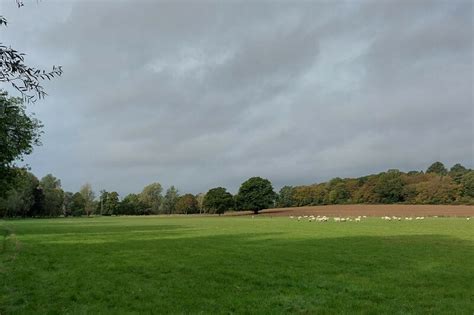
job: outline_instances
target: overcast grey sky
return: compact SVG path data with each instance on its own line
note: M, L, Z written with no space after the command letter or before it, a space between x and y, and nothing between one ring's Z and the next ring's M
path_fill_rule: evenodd
M65 189L74 191L87 181L96 189L116 190L121 194L140 191L144 185L158 181L164 186L175 185L183 192L204 192L215 186L223 186L235 192L242 181L251 176L270 178L275 187L324 181L332 177L353 177L395 168L403 170L424 169L437 159L449 166L457 162L473 168L474 103L473 98L473 1L467 1L214 1L25 1L25 6L18 10L14 0L0 0L0 13L9 19L9 27L1 31L1 41L27 54L27 63L41 67L63 65L64 76L45 85L50 96L30 107L45 124L43 143L27 160L36 176L52 173L61 179Z

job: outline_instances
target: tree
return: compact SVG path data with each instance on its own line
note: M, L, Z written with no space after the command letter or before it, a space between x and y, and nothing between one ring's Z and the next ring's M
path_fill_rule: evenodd
M36 201L35 193L39 183L38 179L32 174L23 169L15 169L16 174L10 188L3 197L5 198L0 198L0 217L23 217L32 216L32 210Z
M118 210L119 214L128 215L150 214L145 211L145 207L140 201L139 195L135 194L127 194L120 203Z
M64 193L63 204L63 215L66 217L72 215L72 201L74 194L71 192L66 192Z
M194 214L199 212L198 205L198 203L195 196L191 194L186 194L184 195L179 197L176 203L175 208L175 213L182 214Z
M246 181L240 186L239 191L236 197L237 204L239 209L246 210L252 210L256 215L261 210L273 206L276 196L271 183L268 179L264 179L260 177L252 177Z
M295 189L291 186L285 186L280 189L277 200L277 207L289 207L293 206L294 202L293 194Z
M435 173L441 175L445 175L447 174L447 170L444 165L444 164L438 161L436 162L434 162L426 171L426 173Z
M15 160L22 160L24 156L31 153L35 145L40 145L41 124L40 121L25 112L25 107L21 99L8 97L6 92L0 91L0 196L8 190L9 184L16 172L12 170Z
M465 174L464 175L461 180L461 182L463 186L463 192L462 190L463 195L469 197L474 198L474 171L471 170Z
M120 205L119 198L119 194L114 191L107 194L107 197L103 211L101 214L106 215L111 215L116 214L118 213L119 205Z
M59 216L63 211L64 193L61 188L61 184L60 180L55 177L50 173L42 178L40 182L40 186L44 194L44 206L48 216L54 217L55 216Z
M86 202L83 196L80 192L76 192L72 197L70 206L72 215L75 216L80 216L84 214L85 212L85 204Z
M403 201L403 192L404 184L401 178L401 172L397 170L390 170L386 172L379 175L378 180L374 188L374 192L377 193L382 203L395 203Z
M234 201L233 196L222 187L218 187L209 190L206 194L203 201L203 206L206 212L216 214L223 214L227 210L232 209L234 205Z
M196 199L198 204L199 213L201 214L204 210L203 204L204 200L206 194L204 193L200 193L196 195Z
M99 204L100 214L102 215L105 211L105 204L107 200L108 195L109 193L105 190L104 189L99 192L100 193L99 198Z
M465 174L470 171L469 170L465 168L465 167L458 163L451 167L449 174L457 184L461 183L462 178L464 174Z
M84 210L86 215L89 216L93 213L94 209L94 204L95 194L92 189L91 184L87 183L82 186L80 190L80 194L82 195L84 202Z
M143 188L139 196L141 202L147 209L149 211L156 214L159 213L160 208L163 201L162 191L163 191L161 184L157 183L153 183Z
M171 214L175 212L175 208L176 202L177 202L179 197L179 193L177 189L173 186L171 186L166 192L163 202L162 207L162 213L169 214Z

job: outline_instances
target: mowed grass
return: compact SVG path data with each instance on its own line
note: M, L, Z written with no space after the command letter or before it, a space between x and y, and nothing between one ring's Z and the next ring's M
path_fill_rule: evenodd
M474 222L452 218L432 218L421 221L386 222L376 217L360 222L333 223L300 222L286 218L250 217L105 217L97 218L0 221L0 231L7 236L1 245L0 262L0 314L127 313L245 313L249 314L276 313L310 313L333 314L337 313L396 314L474 314Z

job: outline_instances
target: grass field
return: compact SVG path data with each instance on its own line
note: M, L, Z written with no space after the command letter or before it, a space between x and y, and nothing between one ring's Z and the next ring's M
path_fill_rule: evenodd
M386 222L376 217L360 222L334 223L300 222L283 217L248 217L111 217L68 219L43 219L0 221L0 230L6 238L2 242L0 256L0 314L127 313L324 313L409 314L427 313L446 314L474 314L474 222L459 218L430 218L423 221Z

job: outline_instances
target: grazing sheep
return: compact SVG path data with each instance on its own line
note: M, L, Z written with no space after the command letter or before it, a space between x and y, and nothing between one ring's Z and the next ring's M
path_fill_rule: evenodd
M364 215L363 218L367 218L368 217Z
M470 217L469 217L466 218L468 222L470 219Z
M333 218L335 222L340 222L341 218L339 217L335 217Z
M294 216L289 216L290 219L294 219Z
M361 218L359 217L357 218L355 218L355 222L360 222L361 220Z
M299 222L302 218L301 216L298 216L297 220L298 219Z

